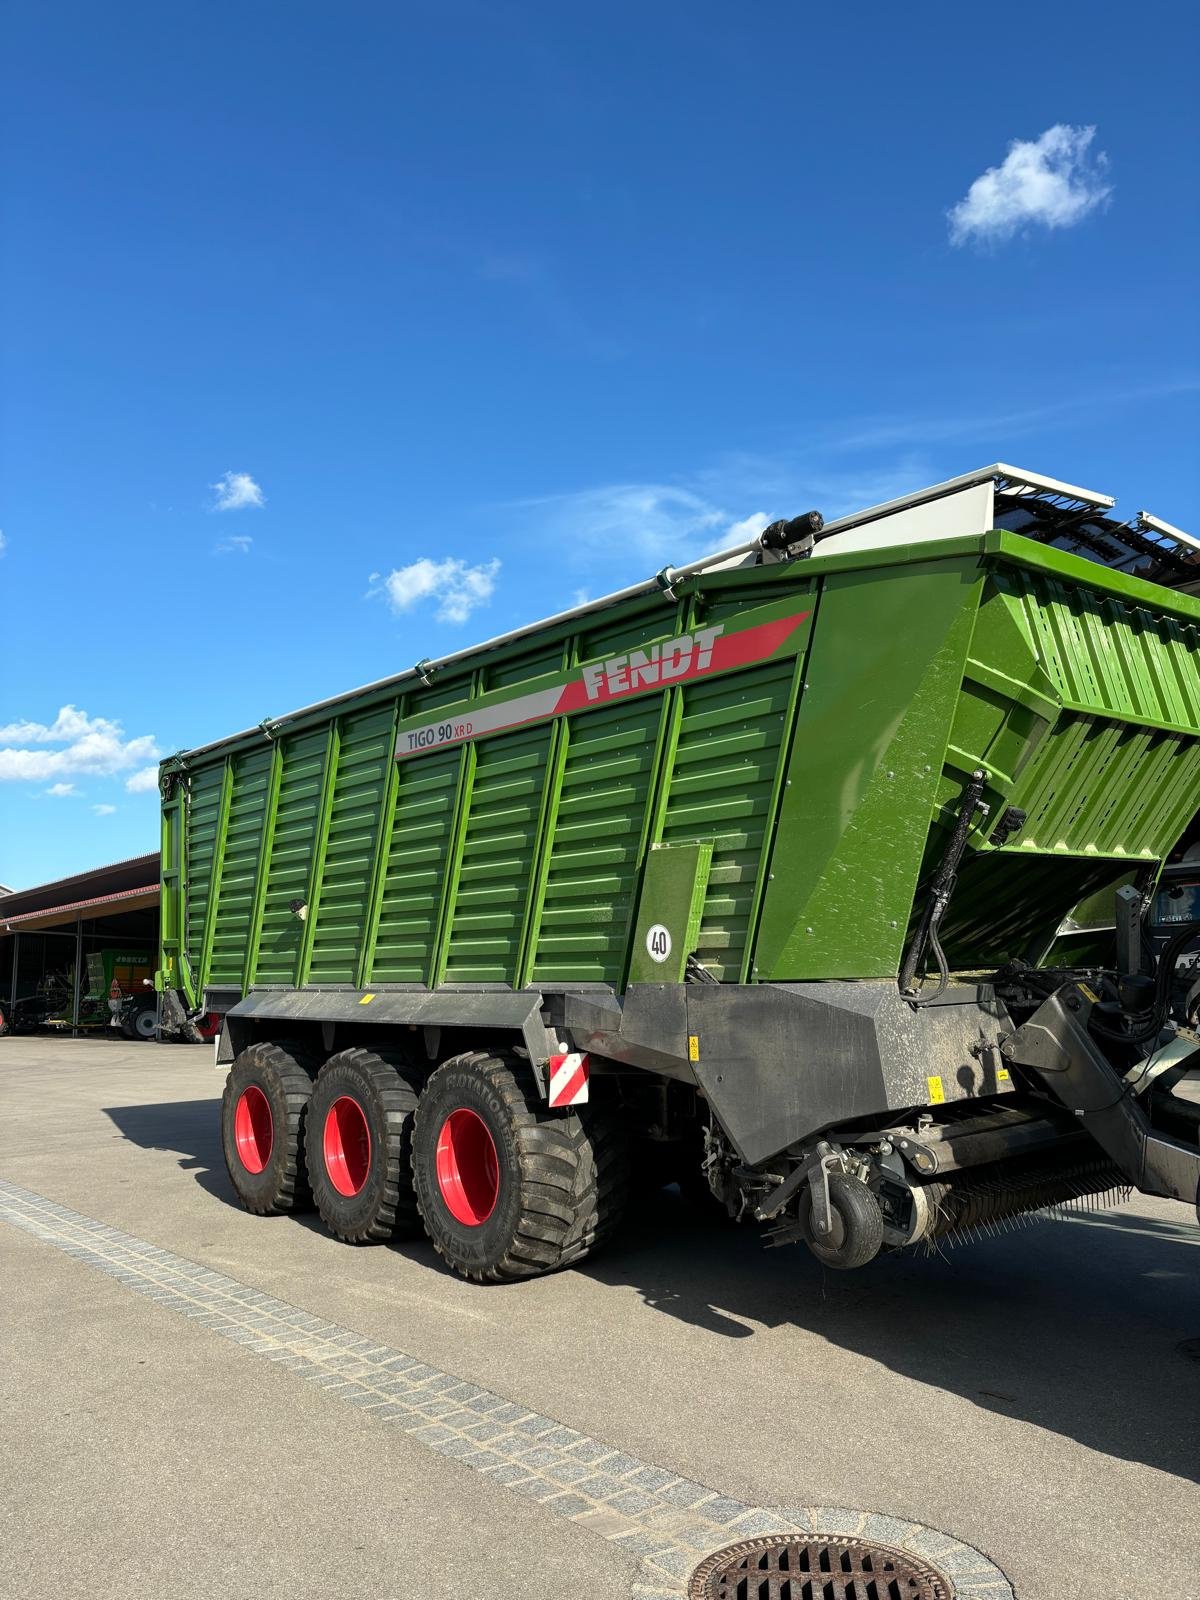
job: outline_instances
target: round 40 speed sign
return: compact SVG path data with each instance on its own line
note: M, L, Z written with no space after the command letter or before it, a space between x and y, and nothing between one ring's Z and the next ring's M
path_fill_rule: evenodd
M649 928L646 935L645 944L647 952L653 961L661 964L669 958L672 948L672 940L669 930L662 924L656 923Z

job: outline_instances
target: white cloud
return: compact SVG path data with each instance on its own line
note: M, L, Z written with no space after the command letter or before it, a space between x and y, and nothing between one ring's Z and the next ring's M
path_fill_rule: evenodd
M217 553L234 553L248 556L253 543L252 537L244 535L233 535L217 543L215 549Z
M111 804L102 803L92 805L91 809L96 816L105 816L115 813L117 807Z
M250 508L261 508L265 503L265 497L259 484L247 473L226 471L218 481L210 486L215 494L213 509L217 511L232 511Z
M158 778L159 770L157 765L150 765L139 770L127 779L124 786L127 792L138 793L156 791L158 787Z
M44 791L47 795L55 797L65 797L77 794L78 790L75 784L66 782L57 782L50 786Z
M70 705L62 707L51 725L26 720L0 727L0 781L62 781L74 774L110 775L142 767L161 754L153 737L148 735L127 739L120 721L95 717Z
M682 564L703 554L753 539L771 519L762 511L738 517L717 501L722 489L714 485L713 490L658 483L612 484L520 503L520 509L533 513L551 543L560 551L589 564L602 560L610 566L615 561L623 565L631 558L642 570Z
M2 557L7 547L7 541L4 533L0 530L0 555Z
M391 608L398 613L406 612L424 600L435 599L437 607L435 614L439 622L462 623L478 608L488 603L494 591L496 577L501 565L498 557L473 566L458 558L449 557L439 561L423 558L383 575L376 573L371 575L371 593L385 593Z
M960 245L972 239L995 241L1005 240L1026 226L1068 227L1077 223L1108 199L1112 187L1103 180L1108 158L1102 153L1090 155L1096 127L1055 124L1034 140L1013 140L1001 166L989 168L971 184L966 196L948 212L951 242Z
M768 526L771 520L765 513L756 512L732 524L727 531L727 537L730 544L737 544L752 541Z

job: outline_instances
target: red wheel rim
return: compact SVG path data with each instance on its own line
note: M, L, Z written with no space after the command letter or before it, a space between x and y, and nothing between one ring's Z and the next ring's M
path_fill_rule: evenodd
M357 1195L365 1185L370 1167L371 1145L369 1130L364 1112L356 1100L347 1095L335 1100L326 1115L323 1136L323 1153L327 1175L337 1192L346 1197Z
M499 1165L495 1144L487 1126L473 1110L463 1107L450 1113L439 1132L436 1153L436 1175L441 1197L455 1220L467 1226L480 1226L493 1213L499 1193Z
M234 1139L240 1161L247 1171L256 1174L264 1170L270 1159L273 1146L273 1123L270 1106L264 1093L255 1085L250 1085L241 1094L236 1104L234 1118Z

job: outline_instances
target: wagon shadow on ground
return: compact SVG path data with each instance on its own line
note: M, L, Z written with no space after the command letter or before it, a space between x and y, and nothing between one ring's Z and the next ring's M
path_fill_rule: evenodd
M757 1231L728 1224L686 1205L670 1188L641 1203L635 1220L598 1256L573 1269L599 1283L635 1289L649 1308L720 1337L752 1340L762 1329L794 1326L916 1381L963 1395L976 1405L1070 1437L1088 1448L1190 1479L1200 1477L1200 1363L1178 1352L1179 1342L1200 1334L1200 1232L1180 1207L1178 1223L1141 1215L1131 1207L1085 1214L1064 1222L1042 1221L935 1256L911 1254L884 1257L856 1274L827 1272L800 1246L764 1251ZM224 1168L214 1103L209 1099L104 1108L121 1136L140 1146L175 1154L183 1171L224 1204L237 1205ZM393 1247L432 1270L445 1270L423 1240ZM316 1216L298 1215L289 1221L324 1232Z
M765 1251L756 1230L698 1218L666 1191L643 1219L600 1256L578 1269L602 1283L635 1288L648 1307L729 1338L751 1339L762 1329L792 1325L922 1383L960 1394L980 1407L1059 1433L1091 1449L1193 1480L1200 1479L1200 1362L1179 1352L1180 1342L1200 1334L1200 1231L1182 1206L1177 1225L1122 1207L1055 1220L1028 1219L1016 1230L933 1255L912 1253L885 1256L855 1274L827 1271L800 1245ZM703 1235L684 1249L682 1229Z

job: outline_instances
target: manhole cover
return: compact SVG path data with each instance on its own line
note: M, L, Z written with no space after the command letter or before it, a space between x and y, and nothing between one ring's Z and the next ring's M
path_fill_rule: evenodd
M743 1541L712 1554L692 1573L687 1600L953 1600L954 1590L949 1580L929 1565L905 1551L847 1536L781 1534Z

